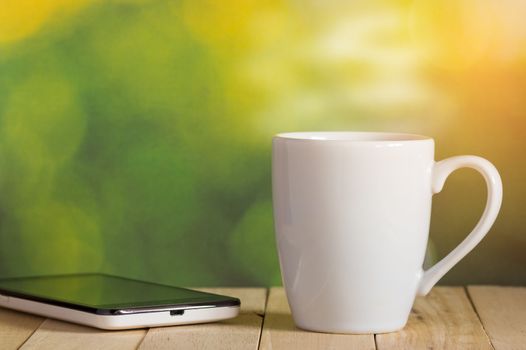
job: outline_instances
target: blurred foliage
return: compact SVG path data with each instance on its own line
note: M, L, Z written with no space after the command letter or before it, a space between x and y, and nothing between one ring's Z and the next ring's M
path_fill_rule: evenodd
M268 285L281 283L273 234L270 182L270 136L279 131L323 129L395 130L430 134L437 137L437 158L470 151L491 159L503 173L506 191L512 192L494 231L506 233L482 246L449 275L449 281L526 283L526 274L517 269L526 259L520 252L526 246L521 209L526 188L522 182L526 169L521 150L526 148L524 115L526 108L521 92L526 86L526 28L519 15L525 6L516 0L480 4L473 0L435 2L417 1L242 1L94 0L26 1L6 0L0 3L0 274L4 276L100 271L179 285ZM475 176L465 176L451 182L454 192L445 192L434 208L432 234L438 256L450 250L481 214L483 189ZM484 270L473 267L503 254L508 256ZM456 215L461 202L464 215Z

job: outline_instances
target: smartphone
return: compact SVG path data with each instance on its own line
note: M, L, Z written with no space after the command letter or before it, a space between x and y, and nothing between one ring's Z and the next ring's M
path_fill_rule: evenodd
M95 273L96 274L79 274L12 278L0 279L0 306L43 316L72 322L103 329L125 329L188 324L210 322L232 318L238 316L240 305L240 299L165 285L108 275Z

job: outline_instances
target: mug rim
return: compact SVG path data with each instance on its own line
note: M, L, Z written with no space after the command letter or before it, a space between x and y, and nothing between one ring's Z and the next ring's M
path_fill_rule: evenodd
M299 132L288 132L278 133L273 137L276 139L296 141L319 142L341 142L364 143L391 142L417 142L430 141L434 140L430 137L418 134L409 133L387 132L353 131L304 131Z

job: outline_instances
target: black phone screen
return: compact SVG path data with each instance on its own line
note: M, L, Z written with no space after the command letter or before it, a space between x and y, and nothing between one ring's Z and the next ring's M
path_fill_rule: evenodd
M154 283L146 282L103 274L77 274L73 275L45 276L0 279L0 294L27 299L103 314L112 314L121 309L129 309L150 307L191 306L207 305L214 306L239 306L239 300L235 298Z

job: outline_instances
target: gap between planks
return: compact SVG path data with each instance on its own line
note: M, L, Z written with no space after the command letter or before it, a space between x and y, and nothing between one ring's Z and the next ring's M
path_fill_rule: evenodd
M285 294L284 289L280 287L275 287L270 289L265 316L260 346L260 349L276 350L283 349L298 350L321 349L358 349L375 350L374 335L353 335L333 334L310 332L296 328L292 319L289 306Z
M526 342L526 287L474 286L468 286L467 290L473 304L495 349L496 350L501 350L524 349Z
M0 308L0 336L3 348L14 349L20 346L24 349L40 348L55 349L79 347L86 348L132 349L167 348L232 348L273 349L354 348L358 349L425 348L432 347L436 349L491 349L488 336L496 350L522 349L526 343L526 287L469 286L466 291L461 287L435 287L428 296L417 298L407 326L401 332L375 335L337 335L307 332L297 329L293 324L283 288L272 288L269 293L264 288L226 288L206 289L212 292L241 297L243 309L239 318L214 324L157 328L146 330L118 331L104 331L14 311ZM265 316L265 303L268 311Z
M372 335L354 335L328 334L308 332L295 328L283 288L272 288L268 300L261 342L261 349L344 349L471 349L492 349L491 344L473 308L463 287L435 287L427 297L417 297L406 327L401 331L392 333Z
M377 346L378 350L391 349L474 349L487 350L493 349L479 319L473 308L463 287L435 287L426 297L417 297L405 328L398 332L376 335Z
M32 349L44 349L57 350L80 349L135 349L144 337L146 333L145 329L121 331L106 331L61 321L50 319L46 319L27 341L22 345L21 349L25 350Z
M0 308L0 331L1 347L7 349L18 349L36 330L44 322L45 318L12 310L5 308Z
M223 294L236 297L241 300L241 306L240 315L233 319L209 324L152 328L148 332L140 345L139 350L156 349L250 349L258 350L267 296L267 290L263 288L207 288L202 290L214 293Z
M242 306L240 314L237 318L208 324L168 327L122 331L106 331L52 319L48 319L7 309L0 309L0 333L2 341L2 349L64 349L80 348L91 349L148 349L152 348L159 349L176 347L180 349L208 348L219 349L257 349L260 337L267 292L266 288L207 288L209 292L234 296L242 299Z

